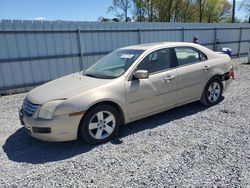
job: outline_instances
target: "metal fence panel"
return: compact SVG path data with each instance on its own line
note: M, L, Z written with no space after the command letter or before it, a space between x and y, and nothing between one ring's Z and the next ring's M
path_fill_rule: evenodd
M250 25L246 23L238 23L234 24L222 23L218 24L214 23L110 23L88 22L60 21L33 21L11 20L2 20L0 23L0 91L15 88L30 86L43 83L61 76L78 71L82 68L86 69L102 56L115 49L125 46L143 43L170 41L183 41L192 42L194 36L198 36L201 44L206 46L211 49L214 49L216 40L220 41L222 47L227 47L232 48L234 56L247 55L250 38Z

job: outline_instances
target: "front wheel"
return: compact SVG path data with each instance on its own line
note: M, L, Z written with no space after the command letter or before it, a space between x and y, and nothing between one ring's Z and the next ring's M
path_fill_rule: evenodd
M203 92L201 100L200 100L203 105L207 106L211 106L216 104L220 101L222 94L223 87L222 84L221 80L219 78L215 77L210 80L205 87L204 91Z
M107 105L102 105L95 107L85 114L80 126L80 134L85 141L92 144L97 144L101 143L106 142L116 135L118 131L121 124L121 119L118 112L117 111L114 107Z

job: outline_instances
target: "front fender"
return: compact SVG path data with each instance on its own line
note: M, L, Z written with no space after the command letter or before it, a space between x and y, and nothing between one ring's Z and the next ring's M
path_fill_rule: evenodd
M115 103L120 107L124 114L125 122L127 118L126 115L127 113L125 95L124 82L124 78L120 78L122 79L113 80L115 81L107 85L102 86L91 90L80 93L68 99L63 103L56 109L55 114L67 114L77 112L86 111L91 107L96 104L102 102L111 102Z

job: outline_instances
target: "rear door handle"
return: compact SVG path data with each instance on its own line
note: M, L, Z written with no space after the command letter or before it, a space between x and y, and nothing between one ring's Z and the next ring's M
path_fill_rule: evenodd
M205 71L208 71L210 68L210 66L203 66L205 67L201 70Z
M175 76L173 75L166 75L168 76L164 77L164 81L169 82L175 78Z

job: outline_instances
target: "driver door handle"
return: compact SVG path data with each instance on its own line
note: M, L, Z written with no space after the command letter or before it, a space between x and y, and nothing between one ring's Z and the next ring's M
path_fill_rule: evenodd
M205 67L201 70L205 71L208 71L210 68L210 66L203 66Z
M166 75L168 76L164 77L164 81L169 82L175 78L175 76L173 75Z

